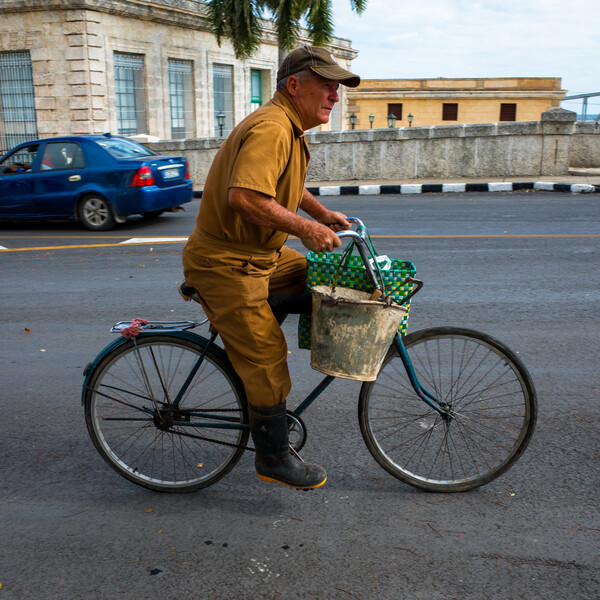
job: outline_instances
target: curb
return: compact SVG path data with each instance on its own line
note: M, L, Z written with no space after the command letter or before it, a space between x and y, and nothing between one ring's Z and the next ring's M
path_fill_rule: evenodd
M395 194L442 193L449 192L507 192L527 190L546 191L573 193L600 193L600 185L574 184L543 182L495 182L493 183L461 183L429 184L363 185L314 187L307 187L308 191L316 196L339 195L372 195Z
M427 193L470 192L507 192L528 190L570 193L600 193L600 185L556 183L548 182L493 182L491 183L456 183L434 184L399 184L329 186L307 187L308 191L315 196L358 195L413 194ZM194 198L202 198L202 190L193 192Z

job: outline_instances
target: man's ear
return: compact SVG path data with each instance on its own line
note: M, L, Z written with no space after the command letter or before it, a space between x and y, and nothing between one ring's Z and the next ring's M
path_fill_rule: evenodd
M296 76L292 75L288 77L286 88L287 88L288 93L295 96L298 88L299 82L298 78Z

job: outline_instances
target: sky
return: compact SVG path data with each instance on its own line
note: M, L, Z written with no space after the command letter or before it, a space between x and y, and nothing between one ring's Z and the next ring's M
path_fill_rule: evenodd
M360 52L352 64L352 70L365 79L459 77L560 77L568 95L600 92L600 7L597 0L384 0L368 0L366 9L360 17L351 10L350 0L333 0L336 36L352 40L352 48ZM588 112L600 112L600 96L588 100ZM580 100L562 104L566 108L579 111L581 104Z

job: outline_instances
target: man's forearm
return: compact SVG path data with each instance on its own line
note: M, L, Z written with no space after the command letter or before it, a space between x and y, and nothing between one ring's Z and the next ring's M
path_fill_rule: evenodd
M323 222L322 219L325 214L329 212L305 187L300 205L300 208L310 216L319 222Z
M263 194L242 188L230 188L229 193L229 205L245 219L253 224L278 230L302 238L308 236L314 224L309 220L281 206L272 198ZM313 216L310 212L306 211L309 215ZM319 204L313 197L314 202Z
M228 202L231 209L239 213L244 219L256 225L267 227L297 236L302 242L305 247L314 252L331 252L342 243L332 229L321 223L303 217L279 205L274 198L255 191L243 188L230 188ZM315 214L321 214L322 218L326 219L329 212L313 198L306 192L301 202L307 202L309 209ZM338 217L338 227L347 228L341 225ZM319 206L323 207L323 212L319 211ZM337 213L331 213L335 219Z

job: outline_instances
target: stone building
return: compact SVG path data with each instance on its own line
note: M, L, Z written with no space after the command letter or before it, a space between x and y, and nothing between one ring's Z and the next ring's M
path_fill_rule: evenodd
M0 152L24 140L61 135L111 132L128 136L142 135L161 140L211 137L225 135L250 112L272 96L278 64L278 47L275 33L270 21L263 22L264 41L255 57L242 61L236 59L231 45L226 41L219 47L206 22L206 3L198 0L0 0ZM342 66L349 69L356 54L348 40L335 38L330 48ZM341 99L327 128L339 129L346 127L346 100L343 88Z
M393 122L396 127L418 126L454 125L485 123L539 121L543 112L558 106L567 91L561 88L561 78L516 78L471 78L451 79L447 78L423 79L362 80L360 87L348 91L348 116L355 114L355 128L360 129L388 127L388 118L391 114L397 119Z

